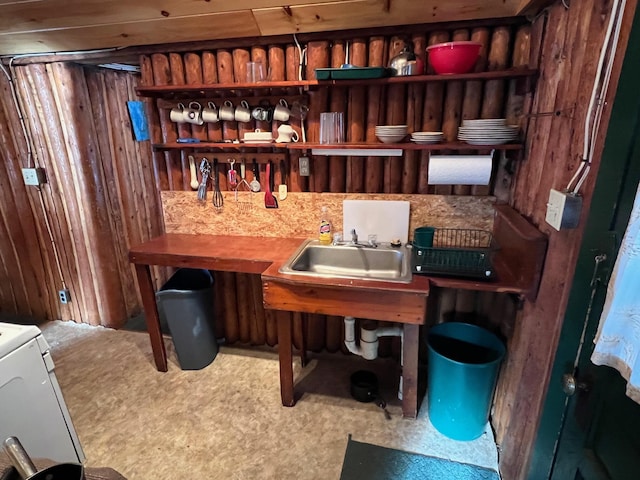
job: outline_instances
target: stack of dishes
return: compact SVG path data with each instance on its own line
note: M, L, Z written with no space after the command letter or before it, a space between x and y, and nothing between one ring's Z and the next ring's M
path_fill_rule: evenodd
M395 143L399 142L405 138L407 134L408 130L408 125L389 125L387 126L381 125L375 127L375 133L377 137L381 142L386 143Z
M438 143L442 141L444 137L443 132L415 132L411 134L411 140L418 144L431 144Z
M472 145L501 145L518 139L519 131L519 126L506 125L506 119L488 119L464 120L459 130L458 139Z

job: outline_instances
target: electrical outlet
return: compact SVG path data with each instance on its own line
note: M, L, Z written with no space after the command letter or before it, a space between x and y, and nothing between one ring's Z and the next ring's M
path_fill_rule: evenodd
M44 168L23 168L22 172L24 184L30 186L38 186L46 183L46 177Z
M309 158L305 156L301 156L300 158L299 156L299 172L300 176L309 176L310 174L310 163Z
M550 191L545 221L556 230L577 228L579 222L582 204L582 197L576 194L570 192L551 189Z
M71 300L70 295L70 291L67 289L62 289L64 290L59 290L59 297L60 301L62 304L66 304L70 302Z

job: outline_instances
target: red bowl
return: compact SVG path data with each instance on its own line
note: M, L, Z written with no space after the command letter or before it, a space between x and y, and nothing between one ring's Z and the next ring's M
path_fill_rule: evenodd
M472 70L479 55L481 43L469 41L456 41L432 45L426 48L429 55L429 62L433 67L437 74L458 74L467 73Z

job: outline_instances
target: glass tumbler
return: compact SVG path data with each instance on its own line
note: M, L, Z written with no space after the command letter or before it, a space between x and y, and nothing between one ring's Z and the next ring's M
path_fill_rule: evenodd
M246 69L246 83L256 83L261 82L265 80L265 75L264 66L262 62L247 62Z
M344 112L324 112L320 114L320 135L319 144L329 144L344 143Z

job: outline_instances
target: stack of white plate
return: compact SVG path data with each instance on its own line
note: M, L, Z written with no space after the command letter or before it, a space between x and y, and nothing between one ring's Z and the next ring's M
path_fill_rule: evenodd
M375 133L379 140L384 143L396 143L402 140L406 137L408 130L408 125L389 125L387 126L381 125L375 127Z
M411 140L418 144L431 144L438 143L442 141L444 137L443 132L415 132L411 134Z
M458 139L472 145L499 145L514 141L518 139L519 131L519 126L510 125L506 125L506 119L490 119L464 120L459 130Z

